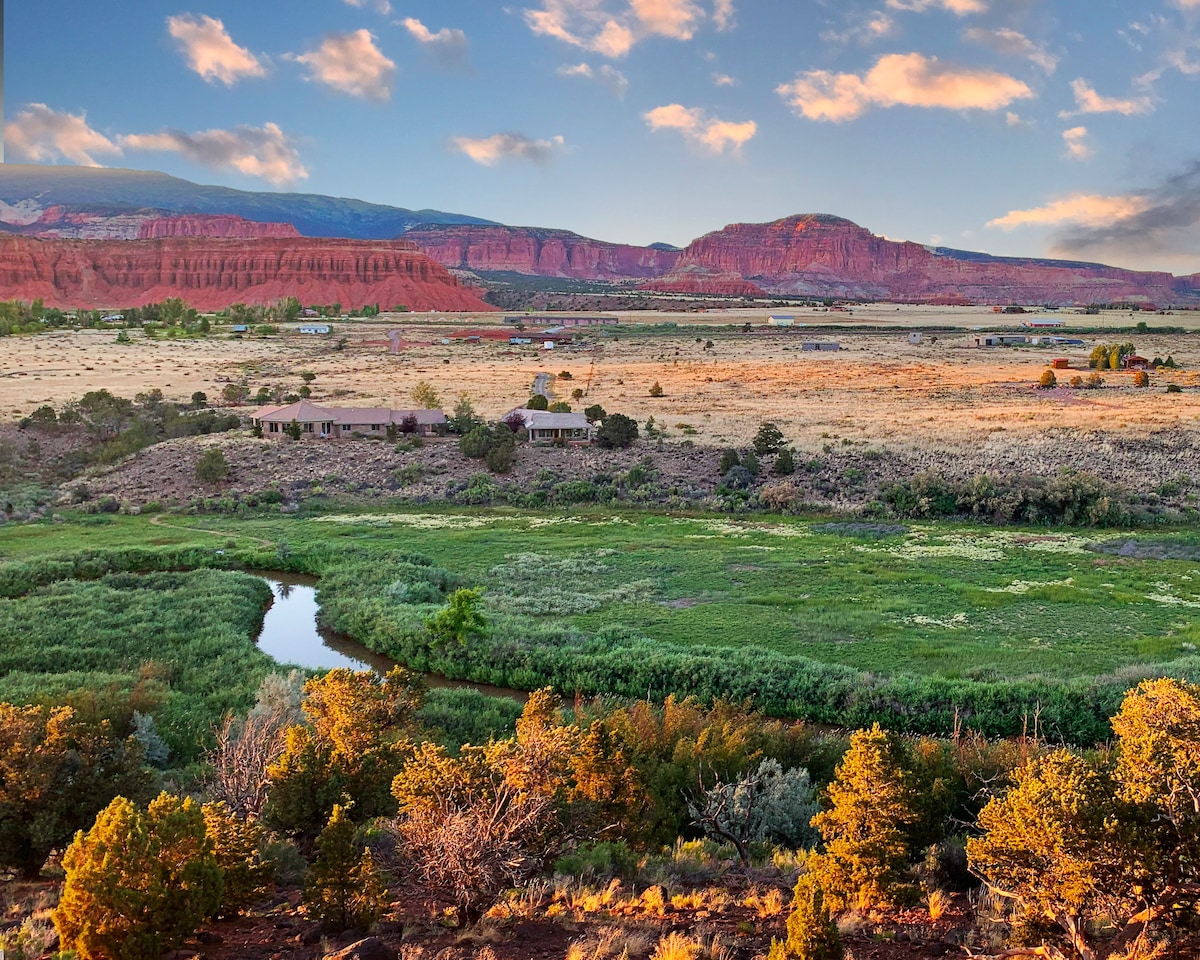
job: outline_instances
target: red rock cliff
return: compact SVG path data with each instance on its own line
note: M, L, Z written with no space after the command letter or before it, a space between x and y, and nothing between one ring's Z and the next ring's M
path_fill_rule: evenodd
M735 224L695 240L683 253L674 271L648 287L670 290L681 284L694 291L703 289L702 277L711 276L717 293L732 275L741 276L772 293L931 302L963 299L980 303L1086 303L1138 300L1161 304L1200 301L1194 278L1177 278L1165 273L1141 272L1091 264L1005 258L930 249L917 243L888 241L845 219L822 215L801 215L765 224Z
M415 227L405 235L437 261L450 268L484 272L513 272L527 275L592 280L636 279L657 277L671 270L679 260L680 251L609 243L589 239L568 231L500 226L430 226Z
M290 223L268 223L251 221L235 215L180 215L149 220L141 223L138 239L156 239L180 237L200 237L246 239L282 239L299 237L300 233Z
M476 311L493 310L473 289L462 287L446 270L406 241L365 241L330 239L244 240L182 238L136 241L79 241L45 240L0 236L0 299L43 300L48 307L71 308L122 307L180 297L199 310L220 310L234 303L263 304L293 295L306 304L342 303L348 309L379 302L385 309L402 303L414 310Z

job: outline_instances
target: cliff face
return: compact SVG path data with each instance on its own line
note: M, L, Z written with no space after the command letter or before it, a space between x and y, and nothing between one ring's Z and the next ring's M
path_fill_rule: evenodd
M821 215L802 215L764 224L735 224L695 240L683 253L674 271L646 287L669 290L686 283L691 291L703 290L706 277L711 279L714 292L720 292L730 275L745 277L770 293L933 302L1023 303L1086 303L1130 300L1163 304L1200 301L1194 276L1180 278L1164 273L1130 271L1101 265L1041 260L1020 260L929 248L917 243L888 241L845 219Z
M159 218L142 222L137 239L156 239L182 237L197 237L243 239L283 239L300 237L299 233L291 223L265 223L247 220L235 215L185 215Z
M461 286L445 269L408 242L305 239L279 240L239 240L204 238L178 238L138 241L81 241L41 240L13 236L0 238L0 299L43 300L47 306L63 308L122 307L180 297L199 310L221 310L235 303L264 304L292 295L306 304L341 303L348 309L379 302L385 309L402 303L414 310L494 310L473 290Z
M528 275L588 280L612 280L653 278L669 272L679 260L681 251L675 250L608 243L589 239L567 231L497 226L430 226L413 227L405 236L438 262L450 268L484 272L511 272Z

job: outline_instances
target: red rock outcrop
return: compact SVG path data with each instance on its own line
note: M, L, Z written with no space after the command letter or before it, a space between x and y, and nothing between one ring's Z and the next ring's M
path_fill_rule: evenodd
M461 286L446 270L407 241L366 241L331 239L249 240L183 238L137 241L69 241L0 236L0 299L43 300L46 305L61 308L123 307L179 297L201 311L221 310L235 303L264 304L293 295L306 304L340 302L348 309L379 302L385 309L402 303L414 310L477 311L494 310L474 290Z
M404 235L441 264L450 268L482 272L512 272L527 275L589 280L619 280L657 277L673 269L680 257L680 251L666 248L625 245L592 240L569 231L501 226L429 226L416 227Z
M822 215L800 215L765 224L735 224L700 238L687 247L673 272L642 287L669 291L684 283L689 292L706 292L705 281L711 279L713 293L722 291L730 275L743 277L770 293L923 302L1030 303L1107 303L1125 301L1163 304L1200 302L1200 287L1195 278L1062 261L1004 258L931 248L915 243L886 240L845 219Z
M301 236L294 226L288 223L267 223L248 220L236 215L181 215L147 220L141 224L138 239L157 239L181 237L197 237L243 239L287 239Z

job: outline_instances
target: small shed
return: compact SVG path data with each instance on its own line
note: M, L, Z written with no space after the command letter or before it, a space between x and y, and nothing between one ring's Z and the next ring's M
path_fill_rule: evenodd
M1122 367L1127 370L1147 370L1151 365L1151 361L1146 358L1136 355L1129 355L1122 359Z
M772 327L792 327L795 322L794 316L788 315L772 315L768 317L768 325Z
M919 332L911 332L908 336L908 341L910 345L920 345L923 341L923 335Z
M298 328L298 333L309 335L329 335L332 331L332 327L328 324L305 324Z
M839 342L810 341L801 344L802 352L836 352L841 349Z
M1070 363L1068 358L1054 358L1051 363L1051 368L1057 370L1064 370L1070 368Z
M249 329L248 325L243 324L240 324L232 326L231 331L234 333L247 333Z

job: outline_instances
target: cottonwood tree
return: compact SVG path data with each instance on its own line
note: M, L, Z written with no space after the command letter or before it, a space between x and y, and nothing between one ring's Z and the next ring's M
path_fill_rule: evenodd
M1148 681L1127 696L1112 724L1116 735L1116 764L1081 758L1062 749L1030 761L1017 772L1013 785L1004 796L991 800L979 816L982 835L967 842L971 869L995 892L1011 902L1014 912L1013 947L1000 956L1032 956L1063 960L1065 949L1086 960L1106 960L1147 944L1154 935L1169 940L1174 918L1194 911L1200 900L1200 687L1174 680ZM1043 940L1036 946L1019 945L1022 941Z

